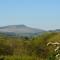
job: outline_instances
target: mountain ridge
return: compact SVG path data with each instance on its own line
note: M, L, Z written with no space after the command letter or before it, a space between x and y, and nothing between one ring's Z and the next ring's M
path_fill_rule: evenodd
M23 36L28 35L26 36L32 35L36 35L37 33L37 35L42 33L46 31L45 30L33 28L29 27L25 25L7 25L9 26L0 27L0 32L8 33L8 34L12 33L16 33L18 35L25 35Z

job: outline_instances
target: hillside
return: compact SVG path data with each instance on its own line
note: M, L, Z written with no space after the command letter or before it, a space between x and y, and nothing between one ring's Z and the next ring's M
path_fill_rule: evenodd
M38 35L44 32L45 32L45 30L33 28L29 27L25 25L10 25L8 26L0 27L0 32L10 35L11 35L24 36L29 36Z
M47 33L44 33L41 35L34 37L30 38L32 39L28 38L30 39L25 38L11 37L5 36L4 34L0 34L0 56L4 56L2 58L4 57L5 59L3 60L17 60L15 59L20 60L57 60L55 56L56 56L57 52L54 51L54 50L57 46L56 44L56 46L52 44L51 43L48 47L47 45L49 42L53 43L57 42L60 43L60 33L58 32L52 32L54 33L50 32L45 32ZM58 50L58 54L59 52L60 50Z

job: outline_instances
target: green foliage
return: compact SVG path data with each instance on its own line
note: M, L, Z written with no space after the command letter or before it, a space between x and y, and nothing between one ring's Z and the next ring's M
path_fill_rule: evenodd
M13 55L13 49L9 46L1 44L0 45L0 55Z
M31 39L27 37L22 37L24 38L20 37L22 38L14 37L6 36L2 34L2 36L0 33L0 56L4 56L5 58L5 60L55 60L56 59L55 56L54 47L52 46L47 46L47 43L50 42L59 42L60 40L60 33L57 33L53 32L55 33L47 32L49 33L45 33L40 36L32 37Z

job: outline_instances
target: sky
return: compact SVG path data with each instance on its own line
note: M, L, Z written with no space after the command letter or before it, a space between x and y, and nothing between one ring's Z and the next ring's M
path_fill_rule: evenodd
M49 30L56 29L60 29L60 0L0 0L0 26L14 25L18 25L23 24L28 26L31 27L42 29Z

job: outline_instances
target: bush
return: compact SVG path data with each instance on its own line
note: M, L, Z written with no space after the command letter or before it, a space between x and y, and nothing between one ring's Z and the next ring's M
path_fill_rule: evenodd
M5 55L3 56L8 55L13 55L13 51L12 47L8 46L9 45L0 44L0 55Z

